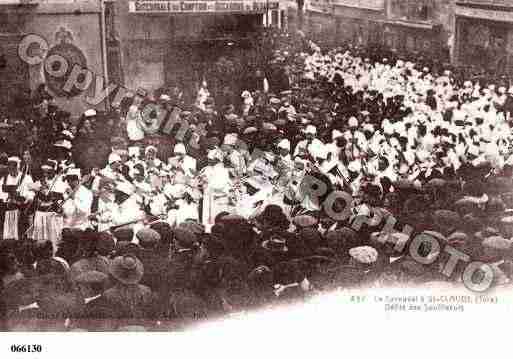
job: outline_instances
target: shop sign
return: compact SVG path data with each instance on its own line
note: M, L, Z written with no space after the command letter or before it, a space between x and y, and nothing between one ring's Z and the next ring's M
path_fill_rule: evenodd
M279 1L191 1L165 1L159 0L155 1L147 0L142 0L138 1L129 1L129 12L132 13L242 13L263 13L267 10L274 10L279 9Z
M484 19L493 21L506 22L513 22L513 12L495 10L481 9L464 7L460 6L456 6L455 13L457 16L461 16L473 18Z
M385 6L384 0L333 0L333 4L337 6L342 6L351 7L369 10L374 10L379 11L384 10Z
M330 13L332 12L333 3L329 0L311 0L306 2L306 7L305 5L306 10L315 12Z

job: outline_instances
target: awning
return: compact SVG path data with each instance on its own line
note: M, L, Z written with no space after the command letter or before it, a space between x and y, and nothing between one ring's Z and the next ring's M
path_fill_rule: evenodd
M441 28L441 24L436 23L432 22L420 22L416 21L400 20L387 20L383 22L388 25L392 25L413 28L427 30L437 30Z

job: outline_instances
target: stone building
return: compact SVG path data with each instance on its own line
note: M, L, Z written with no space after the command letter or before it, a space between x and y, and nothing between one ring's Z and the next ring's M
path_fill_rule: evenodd
M248 44L250 34L264 25L282 26L285 14L278 0L262 0L194 1L116 0L114 7L114 29L120 52L119 68L121 69L124 85L129 88L142 88L149 91L165 86L177 85L181 87L188 84L201 82L207 66L220 57L243 51Z
M28 93L44 81L55 97L57 105L77 116L86 108L95 107L85 101L87 97L94 96L95 81L99 78L103 78L107 71L105 58L106 48L103 38L104 10L101 2L93 0L2 0L0 4L0 106L5 107L23 92ZM85 71L71 73L74 68ZM101 102L96 107L100 108L105 105ZM69 79L76 75L77 79Z
M483 68L498 76L508 75L513 69L513 0L467 0L465 1L456 1L454 9L455 17L455 36L454 59L456 64L472 67L478 69Z
M365 46L371 44L381 44L400 53L409 53L432 58L436 58L443 62L450 61L454 39L454 5L452 0L315 0L305 3L305 23L304 30L320 38L327 36L334 42L349 42L356 45Z

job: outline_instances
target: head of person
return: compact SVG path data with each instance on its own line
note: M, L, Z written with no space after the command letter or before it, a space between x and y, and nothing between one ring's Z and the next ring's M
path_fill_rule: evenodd
M280 156L287 156L290 152L290 142L286 139L284 139L278 143L278 152Z
M74 189L79 185L79 177L75 175L66 175L65 178L65 180L73 190Z
M175 156L181 159L182 157L183 159L186 155L186 149L184 144L182 143L178 143L174 146L174 150L173 151Z
M117 153L112 153L109 155L108 162L109 166L113 171L117 172L121 170L122 159L121 158Z
M142 164L136 164L134 167L134 179L139 182L141 182L145 180L145 175L144 166L143 168Z
M44 178L53 178L55 175L55 168L57 164L56 161L48 160L46 163L41 166L41 168L42 174Z
M148 146L145 151L145 159L148 161L152 161L156 159L157 153L157 148L153 146Z
M23 163L30 165L32 162L32 158L31 154L29 150L24 150L22 156Z
M20 159L17 157L11 157L9 158L8 159L8 163L7 165L9 174L13 176L15 176L18 174L20 163Z

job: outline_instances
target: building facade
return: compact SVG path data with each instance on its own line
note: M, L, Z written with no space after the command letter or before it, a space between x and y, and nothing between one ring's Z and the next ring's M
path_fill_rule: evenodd
M332 38L335 43L350 42L355 45L363 46L377 44L384 45L400 53L406 53L438 59L442 62L450 62L453 51L455 31L454 8L453 0L314 0L306 3L304 8L305 20L304 30L320 38L327 34L328 38Z
M21 92L28 94L44 82L56 100L57 105L77 117L88 108L104 109L128 91L142 90L149 92L165 85L199 82L205 69L205 64L226 52L232 47L237 47L239 52L244 53L244 39L252 32L263 26L285 26L286 12L280 6L279 0L223 0L219 1L125 0L1 0L0 5L0 113L6 112ZM29 61L20 56L20 47L25 51ZM30 43L26 46L22 45L28 38Z
M455 22L456 32L454 61L459 65L472 67L476 71L482 71L482 69L499 77L510 74L513 69L513 1L507 0L469 0L465 1L456 1L455 6Z
M250 34L263 26L283 26L285 19L285 11L281 8L279 0L170 1L150 0L117 0L113 6L113 31L119 48L119 66L113 64L112 69L119 68L119 76L127 88L141 88L148 92L164 86L182 85L201 82L206 70L205 66L220 57L238 51L243 52Z
M96 79L104 77L106 72L105 61L105 47L102 39L103 23L101 2L90 0L71 1L63 0L5 0L0 3L0 107L7 108L21 91L30 92L45 82L55 98L57 105L75 115L80 114L85 108L94 107L85 99L94 95ZM95 106L101 108L105 105L101 103ZM76 69L85 70L79 73Z

